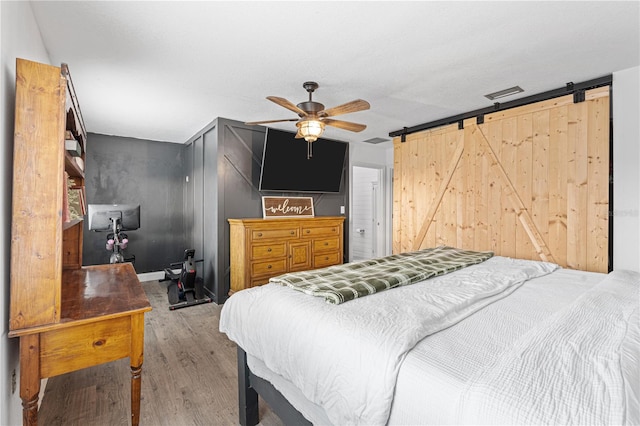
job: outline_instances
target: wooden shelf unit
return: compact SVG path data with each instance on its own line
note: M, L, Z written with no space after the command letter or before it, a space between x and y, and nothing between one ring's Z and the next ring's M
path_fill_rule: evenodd
M228 219L230 226L230 254L231 282L229 294L248 288L268 283L270 277L285 273L320 268L343 263L343 227L344 217L316 217L302 219L298 218L258 219Z
M82 264L82 220L63 222L67 185L64 172L74 177L77 185L84 186L84 174L73 159L65 161L70 156L65 149L65 132L69 130L81 143L84 158L86 135L77 104L71 100L75 98L67 66L57 67L18 59L16 70L16 92L14 156L11 279L10 331L59 322L62 273L62 268L80 268ZM68 129L69 118L73 115L75 124L73 129Z
M82 266L83 220L78 218L65 222L68 199L68 176L73 179L73 186L84 191L84 157L87 135L67 65L57 67L17 58L12 208L9 337L20 338L20 395L23 405L23 425L37 425L38 397L41 379L125 357L130 357L131 373L131 406L132 424L137 425L139 420L141 367L143 359L144 313L152 309L131 264ZM82 146L82 168L65 149L65 139L68 132Z

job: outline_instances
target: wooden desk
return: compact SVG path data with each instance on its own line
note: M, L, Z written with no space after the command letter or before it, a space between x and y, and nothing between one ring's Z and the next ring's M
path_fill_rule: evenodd
M37 425L38 397L41 379L54 376L127 357L130 357L131 375L131 411L132 425L138 425L140 413L141 372L143 361L144 329L144 313L150 311L151 307L132 265L122 264L92 266L63 271L61 295L61 321L54 324L10 331L9 337L20 337L20 396L23 402L23 425Z

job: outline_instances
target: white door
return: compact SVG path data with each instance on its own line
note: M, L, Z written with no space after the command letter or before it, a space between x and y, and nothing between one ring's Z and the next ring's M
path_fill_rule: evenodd
M383 190L384 184L382 168L359 166L353 166L352 171L351 198L352 202L350 223L351 225L350 240L351 253L350 260L354 261L383 256L385 249L385 235Z

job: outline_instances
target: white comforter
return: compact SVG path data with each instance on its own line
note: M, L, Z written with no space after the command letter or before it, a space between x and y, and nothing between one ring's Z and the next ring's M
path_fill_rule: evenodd
M460 424L526 424L637 425L640 421L638 410L640 353L639 311L640 307L640 274L627 271L614 271L599 284L521 338L514 347L470 380L459 401L458 411Z
M385 424L388 418L398 371L407 352L421 339L456 323L479 309L509 294L526 280L547 274L558 267L552 264L495 257L480 264L423 282L365 297L336 306L288 288L270 284L236 293L225 304L221 312L220 329L247 352L262 360L267 367L298 387L307 399L322 407L333 424Z

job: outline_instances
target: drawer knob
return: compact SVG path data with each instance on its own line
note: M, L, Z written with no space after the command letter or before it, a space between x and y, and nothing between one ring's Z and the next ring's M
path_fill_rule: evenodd
M258 237L262 237L263 234L262 233L258 233L257 235Z
M306 233L309 234L310 232L310 230L306 230Z
M334 233L336 230L336 228L333 228Z
M327 246L329 245L328 242L325 242L324 245Z
M267 251L270 252L272 251L272 248L268 248Z
M272 265L268 265L268 267L266 268L271 269L272 267Z
M327 257L326 255L325 260L329 260L328 255Z
M292 231L291 230L290 235L294 235L295 233L296 232Z

